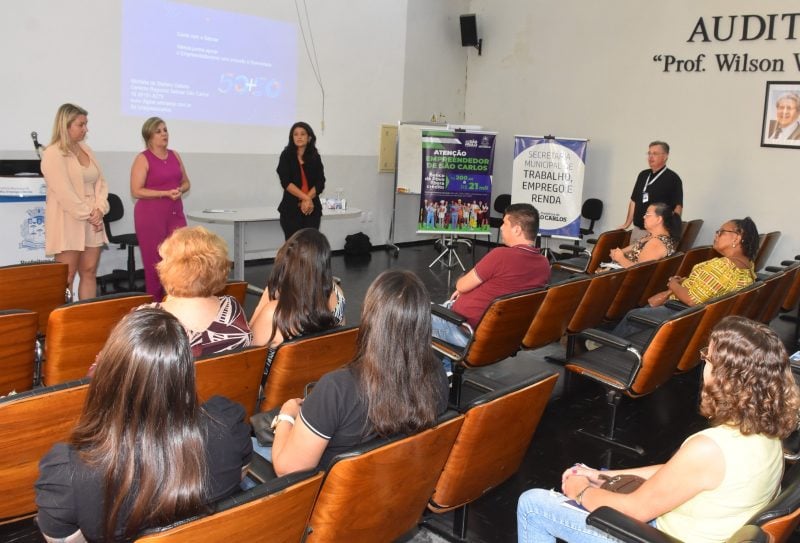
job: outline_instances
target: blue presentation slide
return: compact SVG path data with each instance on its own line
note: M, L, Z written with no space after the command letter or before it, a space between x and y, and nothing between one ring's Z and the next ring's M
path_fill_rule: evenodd
M249 125L286 126L294 122L297 69L296 24L162 0L125 0L123 6L121 57L121 101L123 114L142 117L157 116L166 118Z

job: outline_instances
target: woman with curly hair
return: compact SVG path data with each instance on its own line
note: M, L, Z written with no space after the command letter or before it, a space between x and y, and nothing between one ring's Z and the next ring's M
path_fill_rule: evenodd
M230 267L226 244L222 238L200 226L177 228L159 247L160 262L155 266L166 293L165 300L147 306L161 308L175 315L184 327L189 338L194 356L199 357L247 347L251 344L252 334L243 308L235 298L227 295L217 296L225 287Z
M637 519L648 522L678 540L697 542L725 541L778 493L783 472L783 458L781 440L797 428L800 400L785 348L776 334L765 325L740 317L723 318L711 334L708 347L700 352L705 362L699 412L708 419L711 427L689 437L667 463L632 469L604 471L602 475L634 474L646 479L642 485L629 495L601 489L600 471L578 464L562 474L562 493L537 488L526 492L520 498L517 511L519 542L554 542L556 537L571 542L612 541L609 536L585 524L587 513L601 506L609 506ZM573 500L585 510L562 506L568 500Z

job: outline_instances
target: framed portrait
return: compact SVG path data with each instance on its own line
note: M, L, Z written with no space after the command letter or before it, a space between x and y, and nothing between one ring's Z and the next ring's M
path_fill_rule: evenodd
M761 141L761 147L772 147L800 149L800 81L789 82L785 81L767 81L766 86Z

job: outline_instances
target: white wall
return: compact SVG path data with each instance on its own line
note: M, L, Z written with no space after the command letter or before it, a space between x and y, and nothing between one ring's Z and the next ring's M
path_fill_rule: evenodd
M705 218L700 242L710 242L715 229L727 219L751 215L761 231L782 230L782 236L770 262L790 258L800 251L800 229L795 221L800 150L759 147L766 80L799 81L800 75L791 54L800 51L797 40L699 43L686 43L700 15L710 22L714 15L796 13L797 2L779 1L748 2L740 0L681 0L658 4L633 0L607 0L603 2L563 1L472 0L469 8L478 14L484 40L483 56L469 56L466 121L499 130L495 177L496 190L510 190L511 158L514 134L589 137L584 197L600 197L606 205L600 228L612 228L623 222L635 175L646 166L647 142L656 139L666 140L672 147L669 164L684 180L685 218ZM735 52L785 60L785 73L719 73L712 55ZM705 73L664 73L652 59L657 54L670 54L683 58L693 58L705 52Z

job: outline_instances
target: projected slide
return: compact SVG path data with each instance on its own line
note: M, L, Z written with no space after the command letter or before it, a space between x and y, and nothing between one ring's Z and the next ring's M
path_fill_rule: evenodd
M123 7L121 59L121 94L123 114L139 116L161 116L166 118L253 125L289 125L294 121L296 88L296 28L294 24L247 15L159 0L125 0Z

